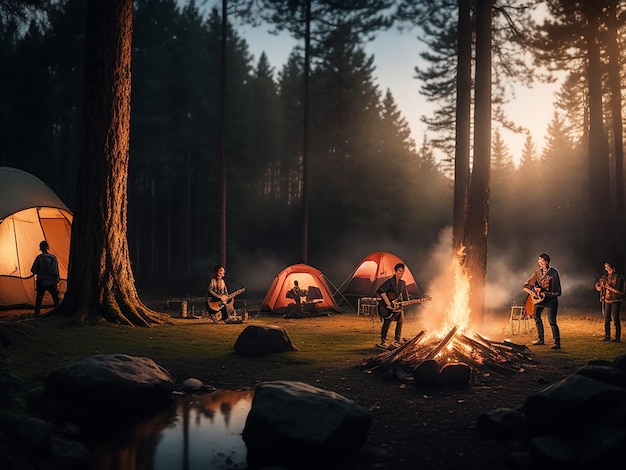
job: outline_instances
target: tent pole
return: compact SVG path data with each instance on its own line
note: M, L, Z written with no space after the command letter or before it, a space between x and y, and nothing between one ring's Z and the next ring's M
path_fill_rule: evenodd
M353 312L357 312L348 300L330 280L323 274L322 274L326 280L329 284L331 286L335 289L335 293L333 295L333 299L337 293L345 300L349 307L352 308ZM346 283L347 279L349 279L353 276L356 271L356 268L353 272L340 287L342 287Z

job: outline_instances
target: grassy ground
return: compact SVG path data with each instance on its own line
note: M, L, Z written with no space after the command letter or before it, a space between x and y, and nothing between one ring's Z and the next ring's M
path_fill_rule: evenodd
M263 314L242 324L216 324L198 319L172 318L172 324L148 328L135 328L102 322L98 324L79 326L66 319L53 317L33 318L29 316L13 317L1 321L11 336L12 347L1 349L6 369L29 381L39 381L52 369L62 363L92 354L117 353L151 357L157 361L175 365L176 380L185 380L184 372L201 371L209 378L213 369L240 369L244 362L256 369L249 378L243 377L240 386L253 386L255 380L280 377L300 376L330 365L357 366L362 359L380 352L372 347L379 339L380 324L378 320L350 313L339 313L324 317L289 319ZM593 358L612 360L617 352L626 350L626 344L604 344L597 341L603 334L603 325L597 313L568 311L559 316L563 347L562 351L552 351L547 347L532 347L534 353L540 358L545 355L573 362L585 362ZM236 355L232 347L241 331L250 324L273 325L285 327L299 352L254 358L243 358ZM516 343L527 344L536 336L533 322L530 334L512 335L508 312L500 312L487 317L480 333L497 342L507 337ZM419 316L408 314L402 336L411 337L423 330ZM550 329L546 323L546 341L551 342Z
M297 380L340 393L371 412L374 419L366 449L385 450L385 468L407 468L420 459L427 463L423 468L456 468L462 460L464 468L475 468L466 463L474 461L482 468L486 465L499 465L507 446L483 441L475 430L476 418L482 413L500 407L519 407L528 395L570 374L593 359L611 360L626 352L626 343L602 343L603 325L598 312L563 309L559 315L563 350L553 351L547 346L530 346L532 356L537 362L520 369L520 373L507 378L485 374L477 384L460 390L420 389L406 381L387 381L374 374L365 374L359 367L362 361L381 352L373 346L379 340L380 323L375 319L346 312L323 317L288 319L263 314L242 324L216 324L195 319L172 319L172 324L148 328L135 328L104 323L79 326L63 318L46 317L35 319L30 315L13 316L0 322L9 333L12 345L0 349L0 362L5 370L25 380L25 388L38 387L50 370L65 362L94 354L119 353L149 357L170 371L177 382L193 377L219 389L230 390L253 387L260 382L271 380ZM254 358L238 356L233 349L237 336L250 324L284 326L299 351ZM508 310L489 314L479 332L491 340L500 341L507 338L518 344L529 344L536 336L533 324L528 334L512 335ZM403 336L411 338L425 328L418 310L407 315ZM551 343L550 329L546 322L546 342Z

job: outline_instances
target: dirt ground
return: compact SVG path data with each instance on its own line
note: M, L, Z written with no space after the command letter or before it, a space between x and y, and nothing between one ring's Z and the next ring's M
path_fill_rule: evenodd
M475 378L471 386L460 388L418 388L410 381L388 380L374 376L368 389L352 389L340 375L326 371L319 385L347 396L370 411L374 420L364 452L366 463L358 467L365 469L383 468L394 469L416 468L427 469L487 468L496 469L516 468L509 462L508 455L515 443L489 440L482 437L475 426L480 414L499 408L517 408L522 406L527 396L568 376L597 356L577 353L588 343L593 349L605 347L599 354L608 360L626 352L626 343L599 343L603 330L603 324L597 312L583 312L569 311L559 316L563 348L560 352L551 350L550 345L533 346L529 343L537 337L533 321L527 334L513 334L509 316L503 315L489 318L482 334L495 341L508 339L518 344L527 344L536 363L523 365L517 374L505 376L487 372ZM414 335L420 327L419 323L412 324L409 319L406 327ZM544 318L547 343L551 342L550 328ZM576 354L568 350L568 343L577 349Z
M352 363L331 365L319 370L312 376L298 379L341 394L371 412L373 423L360 460L354 467L358 470L419 468L424 469L499 469L516 468L509 461L508 455L515 443L489 440L481 436L475 425L480 414L499 408L519 408L529 395L568 376L593 359L611 359L626 352L626 343L599 343L603 330L603 324L598 312L565 310L559 316L563 350L553 351L549 345L539 346L529 345L537 336L533 320L528 325L528 332L519 333L515 323L515 335L507 312L488 316L480 334L494 341L508 339L514 343L529 346L533 362L521 366L518 372L508 377L488 372L474 373L471 386L459 388L419 388L410 380L385 379L382 375L372 374L367 382L360 379L364 373ZM364 360L381 352L374 346L379 337L380 325L379 320L355 315L341 318L342 326L349 330L369 329L371 334L371 352L364 355ZM275 324L285 327L293 337L298 336L298 328L313 328L321 332L328 327L328 334L333 335L333 323L322 317L299 320L274 320ZM408 316L402 336L410 338L425 329L419 317ZM221 378L219 372L213 378L218 382L232 380L232 376L225 372ZM551 342L550 328L544 318L547 344ZM240 377L244 376L254 371L243 371ZM389 333L392 338L394 323Z
M563 350L553 351L549 346L530 346L536 334L532 321L528 333L513 334L509 316L506 312L488 316L480 334L496 341L508 339L517 344L528 345L534 362L521 365L518 372L508 377L484 371L473 374L472 385L460 388L418 388L411 380L385 379L382 374L372 374L364 380L364 373L354 361L354 354L349 358L326 362L313 372L295 379L342 394L370 412L373 420L368 439L362 451L362 457L352 468L358 469L402 469L409 468L432 469L482 468L501 469L514 468L506 457L515 443L489 440L481 436L476 427L477 418L483 413L499 408L519 408L530 394L566 377L594 358L609 360L626 352L626 343L602 343L598 341L603 332L603 325L598 312L565 310L559 314ZM305 330L315 330L316 334L336 334L337 322L344 331L361 331L368 343L361 355L363 360L381 352L374 346L379 337L380 323L368 317L341 313L340 318L310 318L299 320L276 318L249 319L251 324L262 321L285 327L292 337L298 337ZM237 374L227 369L211 371L211 383L235 389L247 386L260 376L254 362L239 361ZM198 362L183 362L160 357L156 351L153 359L168 369L177 377L206 377L207 369ZM407 316L403 336L411 338L425 328L418 317ZM206 334L218 335L226 329L246 326L203 324ZM545 321L547 343L551 340L550 329Z

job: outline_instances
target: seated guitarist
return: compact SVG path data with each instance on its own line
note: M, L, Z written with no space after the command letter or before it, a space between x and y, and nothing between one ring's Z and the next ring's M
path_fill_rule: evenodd
M214 267L214 273L209 282L207 296L207 305L206 307L210 317L217 324L220 320L225 321L228 317L228 307L226 303L228 301L228 290L224 280L225 272L225 268L219 264ZM209 307L208 302L220 302L220 301L225 303L223 307L219 311L215 312Z
M402 307L394 308L392 301L409 300L406 284L402 278L405 271L405 264L399 263L394 266L394 275L388 279L378 288L376 292L383 300L379 303L379 313L383 321L381 332L381 342L376 346L386 350L388 346L386 342L387 335L392 321L396 321L396 325L394 335L394 346L400 346L402 339L402 329L404 318L404 311Z

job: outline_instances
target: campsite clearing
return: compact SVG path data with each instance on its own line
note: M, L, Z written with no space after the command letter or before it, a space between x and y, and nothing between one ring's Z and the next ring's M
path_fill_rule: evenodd
M272 380L292 380L304 382L345 395L370 412L373 420L360 469L387 468L505 468L504 460L509 449L506 444L483 439L476 430L476 420L480 414L501 407L520 407L528 395L564 378L593 358L609 360L626 352L626 343L604 343L597 341L604 330L598 312L564 310L559 315L563 349L555 352L545 347L531 347L531 354L541 364L529 365L510 377L487 374L468 387L458 389L418 388L409 380L386 379L381 375L364 373L359 366L363 360L380 352L373 347L379 336L380 324L377 319L350 313L340 313L325 317L290 319L264 314L243 324L228 325L208 323L195 319L173 319L173 324L147 328L137 328L103 323L78 327L66 319L52 318L13 317L0 323L9 333L13 345L2 349L4 370L26 379L22 392L27 393L58 365L73 359L99 353L121 353L150 357L170 371L178 383L190 377L195 377L220 389L252 388L260 382ZM278 325L285 328L300 351L256 358L240 357L233 352L233 344L246 324ZM494 340L508 338L517 343L529 344L534 334L512 335L508 311L488 315L481 333ZM405 336L409 337L422 331L418 312L407 317Z

